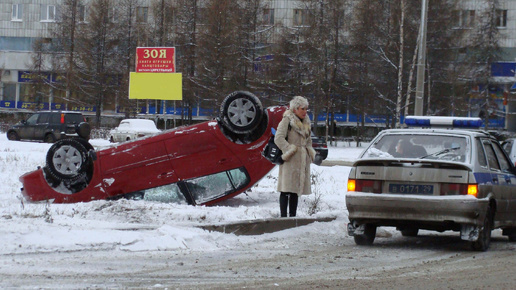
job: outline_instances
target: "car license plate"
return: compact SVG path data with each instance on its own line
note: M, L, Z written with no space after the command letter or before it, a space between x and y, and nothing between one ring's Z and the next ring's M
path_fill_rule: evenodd
M433 194L433 185L424 185L404 184L390 184L389 187L389 191L390 193L401 194L426 194L430 195Z

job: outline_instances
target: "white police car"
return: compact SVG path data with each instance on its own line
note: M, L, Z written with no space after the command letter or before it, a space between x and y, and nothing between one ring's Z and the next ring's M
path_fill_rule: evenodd
M374 242L377 226L392 226L400 230L403 236L417 236L419 229L442 231L450 230L459 231L462 239L471 242L473 249L483 251L488 249L493 228L501 228L510 241L516 241L516 172L512 163L498 142L486 132L478 130L483 121L476 118L429 117L406 117L406 125L420 128L384 130L376 136L354 164L349 175L346 202L349 214L348 232L358 245L370 245Z

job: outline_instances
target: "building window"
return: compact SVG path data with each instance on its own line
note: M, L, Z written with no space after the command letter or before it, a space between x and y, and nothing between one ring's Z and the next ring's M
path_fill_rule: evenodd
M41 21L46 21L51 22L56 21L56 6L54 5L41 5Z
M452 11L452 18L454 22L454 28L473 28L475 24L475 10L456 10Z
M308 10L302 9L294 9L293 25L296 26L305 26L309 25L309 17L310 15Z
M6 101L16 101L16 84L6 83L4 84L3 95L3 100Z
M142 23L147 23L148 17L148 7L137 7L136 16L136 18L137 22Z
M22 20L23 12L23 4L13 4L12 7L12 21L20 21Z
M77 17L79 22L86 22L86 18L87 16L86 11L86 7L83 5L79 5L77 8Z
M266 25L274 25L274 9L264 9L263 12L263 24Z
M496 17L495 22L496 20L496 26L499 28L506 28L507 26L507 10L496 10Z

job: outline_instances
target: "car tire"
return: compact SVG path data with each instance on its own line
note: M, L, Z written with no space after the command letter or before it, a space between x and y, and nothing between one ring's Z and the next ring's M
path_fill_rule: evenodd
M239 134L246 134L251 132L259 126L263 116L263 109L260 100L253 94L249 92L237 91L227 96L223 101L221 107L221 121L224 126L234 133Z
M65 181L68 183L76 180L83 179L87 172L88 167L91 162L88 162L88 151L82 143L75 139L61 139L51 146L46 157L46 165L49 172L55 180Z
M371 224L365 224L364 234L358 235L354 234L354 240L357 245L372 245L374 241L376 235L376 231L377 227Z
M478 251L486 251L489 247L491 238L492 224L492 211L491 207L488 207L487 210L485 219L481 229L479 232L478 240L471 243L473 250Z
M313 163L316 165L318 165L318 166L322 164L323 160L324 160L321 155L317 154L314 159Z
M19 135L14 131L9 131L7 134L7 136L8 140L15 141L19 141L20 139Z
M54 143L56 140L55 136L51 133L49 133L45 135L44 140L45 143Z
M417 228L408 228L400 230L402 236L407 237L416 237L418 235L419 229Z
M516 233L512 233L508 235L508 238L510 242L516 242Z

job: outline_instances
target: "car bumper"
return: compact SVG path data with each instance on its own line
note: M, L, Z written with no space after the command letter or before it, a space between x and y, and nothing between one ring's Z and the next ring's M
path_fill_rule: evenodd
M397 225L398 223L417 222L437 224L442 223L451 223L463 225L470 225L481 226L485 218L487 206L489 201L486 199L480 199L470 196L411 196L391 194L379 194L355 192L346 194L346 203L349 214L349 219L358 222L358 224L370 222L379 225Z

